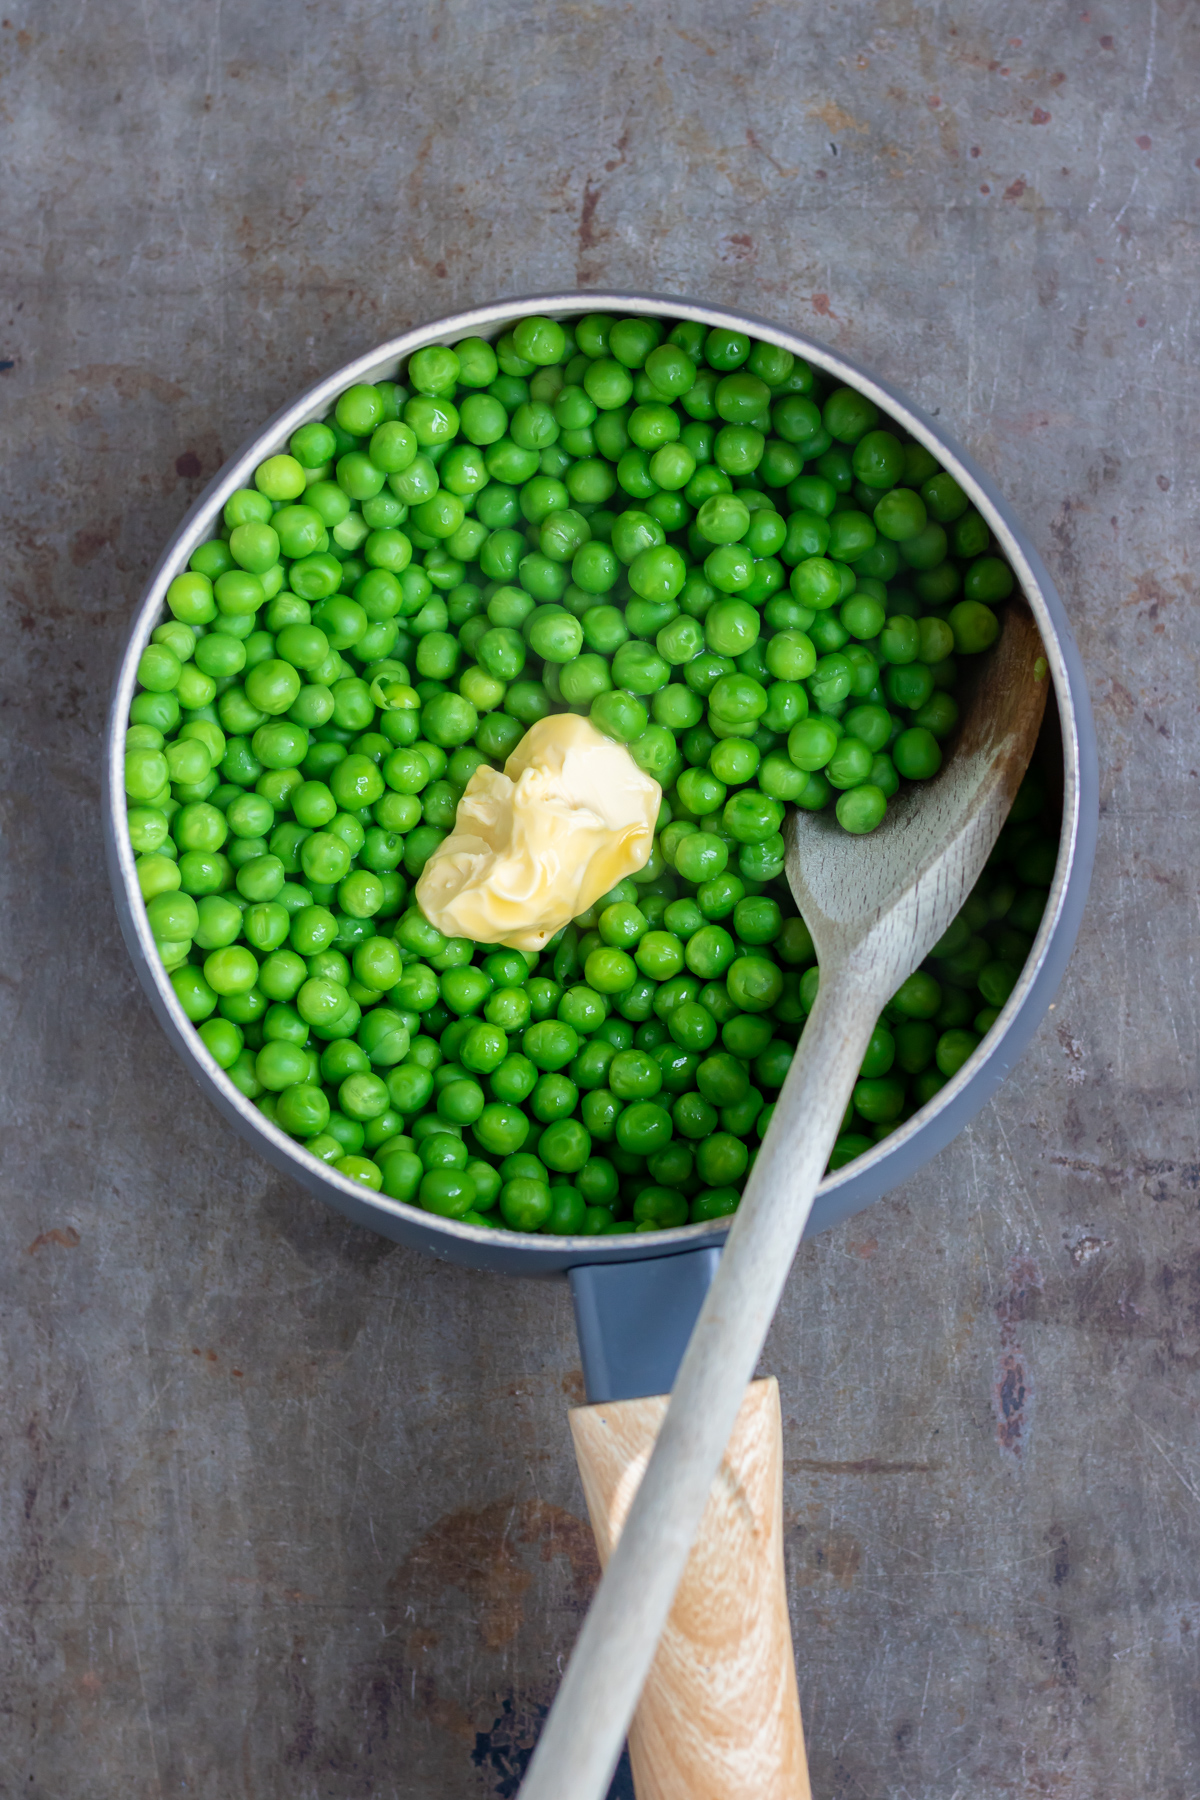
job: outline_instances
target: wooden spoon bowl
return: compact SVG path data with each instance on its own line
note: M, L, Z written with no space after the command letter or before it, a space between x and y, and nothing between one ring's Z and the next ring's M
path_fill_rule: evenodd
M962 702L962 719L947 747L942 769L932 780L905 785L890 802L883 824L865 837L843 831L829 811L811 814L792 808L786 829L788 882L814 941L821 969L846 956L880 958L888 971L905 965L883 1000L923 959L954 918L984 866L1025 773L1040 729L1050 683L1041 638L1027 604L1015 596L1003 612L1000 636L991 651L975 660Z

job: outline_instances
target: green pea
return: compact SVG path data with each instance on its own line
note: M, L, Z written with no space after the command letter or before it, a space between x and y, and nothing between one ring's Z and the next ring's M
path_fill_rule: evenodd
M633 393L633 382L627 368L619 361L606 356L592 361L583 374L582 384L587 397L603 412L612 411L624 406Z
M561 1236L594 1235L587 1230L588 1209L583 1197L575 1186L563 1184L551 1187L551 1211L542 1229L544 1235Z
M830 521L830 535L827 554L829 559L837 563L857 563L876 543L877 532L875 524L865 514L851 510L836 512Z
M223 948L235 942L242 929L243 911L237 905L217 894L206 894L196 904L197 921L193 931L174 934L192 936L199 947L207 951Z
M479 1083L468 1078L449 1081L440 1089L436 1103L438 1114L455 1125L471 1125L483 1112L486 1102L484 1092Z
M699 818L721 807L724 802L727 790L725 781L708 770L700 769L690 769L684 771L678 778L676 791L683 806Z
M217 993L205 977L193 966L185 964L171 971L172 987L187 1017L195 1024L207 1019L217 1005L218 999Z
M745 893L744 883L735 875L728 871L705 883L697 890L696 901L705 919L710 921L722 919L730 915Z
M298 1082L287 1087L280 1093L275 1120L289 1135L309 1140L325 1132L331 1111L328 1099L320 1087L310 1082Z
M705 639L710 651L721 657L735 657L742 654L757 642L760 630L759 616L754 607L744 600L726 599L717 601L705 615L704 624Z
M423 1163L412 1151L398 1150L380 1160L382 1191L391 1198L410 1204L416 1200L423 1181L427 1178Z
M589 710L590 719L603 734L623 743L631 743L643 734L648 724L648 714L640 699L630 692L617 689L597 696Z
M667 931L649 931L641 940L635 953L635 960L642 974L657 982L669 980L679 973L683 966L684 958L684 948L678 937Z
M887 797L882 787L872 781L864 781L860 787L853 788L838 798L837 809L838 823L844 830L864 835L883 823L883 816L887 810Z
M244 995L254 987L258 974L258 961L251 951L235 945L212 951L203 964L205 979L218 997Z
M832 787L840 791L857 787L869 779L873 760L873 753L866 744L854 737L848 735L842 738L825 768L825 774Z
M551 1124L558 1120L569 1118L578 1104L579 1091L574 1081L564 1074L548 1073L540 1077L530 1098L529 1107L537 1120L544 1124ZM550 1159L548 1166L555 1167L559 1166ZM544 1149L540 1153L546 1161Z
M706 924L689 938L685 951L685 958L688 969L703 980L710 980L724 974L735 956L734 942L727 930L717 924Z
M947 1080L954 1075L970 1057L980 1040L977 1032L961 1029L954 1029L942 1033L937 1042L935 1057L938 1070Z
M776 901L766 896L755 896L738 900L734 910L734 929L737 937L744 943L755 945L763 945L775 942L783 932L783 922L780 907Z
M893 434L885 430L869 431L857 441L851 461L855 476L862 483L879 489L892 488L903 479L905 472L904 447Z
M690 975L681 974L665 981L656 991L654 1005L655 1016L664 1022L668 1020L676 1008L696 998L700 990L700 983ZM682 905L691 906L696 916L695 928L699 929L704 923L703 917L691 901Z
M126 794L133 800L152 801L168 786L170 776L169 766L165 755L158 749L136 748L126 752L124 777Z
M842 722L848 735L865 745L871 752L878 752L887 744L892 732L892 720L886 709L878 704L870 703L851 708L844 716Z
M931 571L937 568L945 561L948 547L946 534L942 527L935 523L927 523L923 528L899 542L897 546L900 560L910 568L919 571ZM923 504L915 494L912 499L915 503L912 516L914 520L918 515L917 509L923 510Z
M718 1027L708 1010L694 1001L685 1001L670 1014L667 1022L672 1041L685 1051L702 1052L708 1049L716 1039Z
M676 849L676 869L685 880L700 883L722 873L728 862L728 851L723 841L712 832L700 831L682 840Z
M169 823L165 815L155 807L130 808L127 817L127 824L133 848L144 858L160 861L177 854L176 848L169 837ZM161 858L154 858L154 853L161 850L163 854Z
M1019 978L1020 970L1015 964L1002 960L987 963L980 972L978 984L980 992L992 1008L1002 1007L1014 989Z
M703 1140L716 1130L719 1121L716 1109L698 1092L687 1092L679 1096L672 1105L671 1115L674 1126L681 1136L693 1141Z
M261 1086L271 1092L280 1092L298 1082L304 1082L309 1072L309 1059L306 1051L300 1046L285 1040L276 1039L266 1043L256 1056L255 1073ZM328 1122L327 1112L321 1128Z
M828 711L848 698L852 691L854 680L854 667L849 659L837 651L819 658L808 685L814 703L821 711Z
M578 1087L587 1092L607 1085L608 1070L617 1052L613 1046L597 1036L587 1043L570 1066L571 1078Z
M617 1052L610 1066L608 1084L610 1091L619 1099L624 1101L652 1098L662 1086L662 1071L652 1056L640 1049L631 1048Z
M426 1105L433 1092L433 1079L431 1073L418 1063L408 1060L392 1068L386 1078L389 1096L392 1104L403 1114L417 1113Z
M562 1173L575 1173L581 1170L591 1154L591 1138L585 1126L572 1118L562 1118L549 1125L539 1140L539 1155L549 1169Z
M709 696L710 709L724 722L739 723L758 719L766 710L768 702L765 690L761 684L748 675L737 673L722 676L715 684Z
M748 1138L764 1108L763 1096L752 1086L741 1100L721 1109L719 1116L722 1129L738 1140Z
M261 1025L264 1039L292 1042L303 1048L308 1044L310 1028L293 1006L277 1002L268 1008Z
M793 728L788 737L787 744L788 755L793 764L799 769L811 772L823 769L833 755L839 739L831 723L823 719L808 718Z
M620 1101L616 1099L608 1089L601 1087L585 1093L580 1108L583 1124L593 1138L602 1142L608 1142L614 1137L616 1122L622 1110Z
M379 1191L382 1185L382 1172L373 1160L354 1154L350 1154L342 1157L332 1165L342 1176L374 1191Z
M158 941L194 938L199 925L199 914L195 900L188 894L176 891L170 892L157 893L147 904L147 916L153 934Z
M711 1188L727 1187L741 1178L747 1168L748 1152L743 1142L727 1132L715 1132L699 1145L696 1152L697 1174Z
M351 851L342 837L330 831L315 831L304 839L299 850L301 867L308 881L331 886L343 880L350 870Z
M798 602L815 612L825 611L837 604L843 598L841 578L833 561L823 556L808 556L795 565L789 582L791 593Z
M181 854L178 862L179 884L185 893L195 896L221 894L233 886L233 870L229 859L219 853L201 849L190 849ZM264 847L256 844L256 850Z
M999 633L999 622L988 606L976 599L963 599L951 609L948 622L953 633L955 650L960 654L977 654L991 647Z
M501 1214L511 1229L528 1232L540 1230L548 1221L552 1208L550 1188L546 1183L529 1178L518 1178L505 1183L501 1191L499 1201Z
M680 436L681 426L678 416L670 407L659 402L649 402L636 407L627 421L627 429L632 443L642 451L656 450L661 445L674 442Z
M900 734L892 748L892 758L899 773L909 779L927 780L937 773L942 761L941 749L932 733L922 727L912 727Z
M744 1013L764 1013L776 1002L782 991L782 974L775 963L762 956L738 957L730 966L726 977L730 998Z
M711 545L726 545L736 543L745 536L750 524L750 512L743 499L733 494L718 491L703 502L696 515L695 530Z
M967 511L969 504L968 498L954 478L947 472L939 471L921 484L920 493L930 516L938 523L945 525L958 520Z
M601 938L606 945L622 949L634 947L648 930L648 920L637 906L626 902L609 905L599 914L598 927Z
M605 594L616 585L620 571L618 560L610 545L596 541L583 541L574 549L571 564L571 581L588 594ZM599 484L593 481L590 485L593 492L599 492ZM577 492L575 498L583 498Z
M745 844L760 843L777 834L783 821L784 809L782 803L762 793L747 789L733 796L727 803L722 814L722 824L737 842Z
M615 1132L618 1147L631 1155L646 1156L665 1146L673 1135L673 1120L666 1108L652 1101L637 1101L623 1109L617 1118Z
M625 318L610 326L608 348L612 356L628 369L640 369L645 363L650 353L661 341L663 328L659 321L643 318Z
M238 892L247 900L253 903L273 900L283 887L286 873L281 858L270 853L253 857L238 868L236 882Z
M604 947L592 951L586 960L584 967L585 978L589 986L598 993L604 995L617 995L631 988L637 979L637 968L632 958L624 950Z
M340 1111L332 1108L326 1130L341 1146L343 1151L352 1154L356 1154L364 1148L365 1134L363 1126Z
M199 1026L199 1035L220 1068L228 1071L241 1055L244 1041L242 1030L233 1023L222 1018L210 1018ZM185 1010L192 1017L187 1000L183 994L176 988ZM216 996L212 994L212 1003L216 1005Z
M429 1171L445 1169L464 1170L470 1157L457 1126L443 1121L440 1116L431 1118L426 1116L413 1127L415 1149L425 1170Z
M736 738L726 738L713 746L709 756L709 769L721 784L737 785L752 780L759 770L761 753L756 743ZM704 809L715 811L719 810L725 798L724 794L712 800L711 808Z
M574 1059L579 1049L580 1039L574 1028L563 1021L555 1019L545 1019L529 1027L524 1034L522 1044L524 1055L539 1070L557 1072ZM596 987L589 975L589 984Z
M243 931L247 941L256 951L266 954L280 947L288 938L289 916L284 907L268 902L251 905L243 916Z
M173 616L189 626L207 624L216 616L216 606L213 597L212 579L206 573L187 573L174 578L167 590L166 603ZM232 557L223 543L220 548L225 558L224 569L216 569L218 575L232 565Z
M477 1074L492 1074L503 1064L509 1053L508 1037L503 1028L489 1023L482 1022L472 1026L460 1046L459 1053L464 1067Z
M873 402L849 387L839 387L828 397L823 410L823 423L833 438L839 443L855 445L875 426L878 418L878 411Z
M917 660L921 649L921 632L917 621L901 613L886 620L879 639L879 655L886 664L897 666L907 665Z
M920 495L907 488L895 487L880 500L874 509L874 524L884 537L895 543L914 538L925 529L927 522L926 506Z
M741 1063L727 1052L721 1051L704 1060L697 1071L697 1085L701 1094L712 1106L725 1107L743 1099L749 1090L749 1079Z
M318 977L309 977L296 993L296 1009L303 1020L314 1027L333 1024L346 1016L352 1003L344 986L335 980Z
M923 970L918 970L904 982L893 997L890 1005L894 1012L905 1017L923 1020L935 1017L939 1010L942 1000L942 990L935 978Z
M652 1186L643 1188L634 1204L633 1218L639 1229L671 1229L687 1223L689 1218L689 1204L682 1195L664 1187Z
M419 1203L423 1209L443 1217L456 1218L472 1210L476 1197L475 1182L466 1169L439 1168L430 1170L423 1175L418 1192Z

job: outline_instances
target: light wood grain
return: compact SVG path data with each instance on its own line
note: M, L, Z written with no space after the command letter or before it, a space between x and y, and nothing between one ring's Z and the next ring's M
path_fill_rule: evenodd
M782 1436L778 1383L772 1378L752 1383L743 1401L630 1729L629 1740L637 1800L809 1800L810 1794L785 1587L782 1508ZM666 1395L579 1408L569 1415L573 1440L601 1565L608 1565L669 1405Z
M817 995L687 1351L650 1461L572 1656L520 1793L525 1800L602 1800L705 1508L712 1482L771 1322L879 1011L956 917L985 864L1033 751L1049 685L1042 645L1025 602L1015 598L1004 609L1000 640L980 665L952 751L938 777L899 794L878 831L865 838L849 836L825 815L792 814L788 827L787 877L817 948L822 977Z

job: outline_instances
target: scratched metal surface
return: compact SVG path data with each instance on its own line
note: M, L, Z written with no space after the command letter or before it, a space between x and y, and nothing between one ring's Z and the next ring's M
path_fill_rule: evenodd
M860 6L516 4L177 7L18 1L0 27L0 89L9 171L3 190L5 852L0 992L13 1035L4 1059L1 1793L37 1800L510 1796L595 1574L563 1413L579 1382L566 1291L445 1269L341 1225L238 1145L173 1063L128 970L105 889L97 814L100 733L109 677L126 619L157 546L222 454L310 377L408 323L495 295L579 282L691 292L813 328L902 384L998 475L1060 581L1092 672L1105 807L1091 910L1058 1005L1002 1095L918 1181L803 1251L767 1353L786 1395L788 1568L815 1791L822 1800L1074 1800L1199 1794L1200 1266L1195 1086L1196 634L1193 579L1198 17L1185 1Z

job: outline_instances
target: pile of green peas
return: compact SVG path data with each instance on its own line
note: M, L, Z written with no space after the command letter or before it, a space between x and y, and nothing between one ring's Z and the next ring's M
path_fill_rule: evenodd
M526 317L493 345L479 338L415 352L400 380L355 385L260 466L167 592L168 613L141 658L125 744L129 831L150 926L179 1000L218 1065L267 1118L353 1181L441 1215L511 1230L573 1236L662 1229L734 1212L817 987L814 946L782 877L784 807L833 808L847 831L874 830L900 782L933 776L956 720L957 658L988 649L1014 578L965 494L924 448L894 435L865 396L822 380L790 352L724 327L592 314L568 324ZM621 743L664 790L652 858L535 954L443 937L413 903L412 890L477 766L501 766L533 722L569 708ZM830 1164L838 1167L894 1130L956 1072L994 1020L1028 953L1055 863L1057 826L1031 778L981 883L925 968L905 982L879 1022Z

